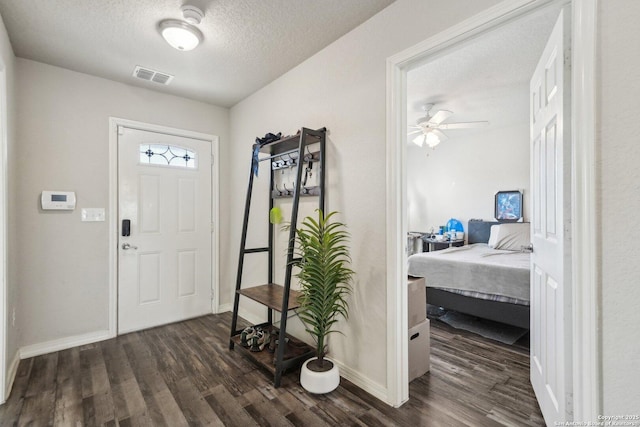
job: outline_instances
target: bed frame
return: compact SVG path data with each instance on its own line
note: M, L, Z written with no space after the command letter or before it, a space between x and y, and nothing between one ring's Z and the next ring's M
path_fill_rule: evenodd
M526 306L502 302L492 301L479 299L456 294L439 289L427 288L427 302L433 305L482 318L528 329L530 329L530 307ZM479 220L470 220L468 223L468 244L479 243L487 243L489 239L490 231L491 226L500 222L487 222Z

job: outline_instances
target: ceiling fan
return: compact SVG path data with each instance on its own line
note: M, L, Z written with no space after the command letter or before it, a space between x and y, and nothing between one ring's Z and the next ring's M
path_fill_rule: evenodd
M490 123L487 121L461 122L453 123L442 123L454 114L447 110L438 110L431 113L434 104L426 104L421 108L425 112L425 116L419 118L416 122L416 126L409 126L409 129L417 129L408 133L409 135L420 134L412 141L417 145L421 147L426 144L428 147L433 148L443 141L448 139L447 135L440 130L468 129L485 127Z

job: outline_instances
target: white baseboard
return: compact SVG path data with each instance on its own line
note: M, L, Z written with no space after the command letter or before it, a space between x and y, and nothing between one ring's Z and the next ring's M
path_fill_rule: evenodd
M114 337L109 330L103 330L80 335L73 336L30 345L20 348L19 354L20 359L24 359L62 350L74 347L97 342L112 338Z
M391 405L388 394L388 390L383 386L371 380L360 373L350 368L338 361L331 359L331 360L338 365L341 376L363 390L385 403Z
M233 304L231 303L228 303L224 304L218 305L217 310L213 313L216 314L223 313L225 312L232 311L233 307Z
M1 404L4 404L10 395L15 379L17 372L18 367L20 360L20 355L19 351L16 351L6 374L5 392Z

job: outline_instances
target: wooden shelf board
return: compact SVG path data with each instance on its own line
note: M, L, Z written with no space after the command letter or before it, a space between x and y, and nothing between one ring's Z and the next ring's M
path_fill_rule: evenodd
M259 151L271 155L293 150L299 147L300 133L295 135L285 137L278 140L261 146ZM320 137L309 134L307 134L305 143L309 145L320 141Z
M296 368L302 364L305 360L313 356L315 352L312 347L286 333L286 336L289 340L286 345L283 361L283 365L284 369L291 369ZM276 352L272 353L265 349L258 352L252 352L247 348L240 345L241 339L240 333L230 338L234 343L234 349L236 349L259 365L267 369L274 374L276 370L275 362Z
M284 286L271 283L248 288L241 289L237 291L239 294L247 297L277 311L282 311L282 302L284 291ZM295 290L290 290L289 293L288 310L294 310L299 308L298 298L300 297L300 293Z

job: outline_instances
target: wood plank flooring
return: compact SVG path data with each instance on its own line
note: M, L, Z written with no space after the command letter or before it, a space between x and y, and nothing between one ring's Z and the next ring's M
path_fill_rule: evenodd
M298 385L297 372L284 375L281 388L274 389L270 375L227 347L231 313L212 315L130 334L98 343L74 348L21 361L10 397L0 408L0 426L63 426L216 426L344 426L535 426L544 424L529 382L529 359L526 350L500 344L466 332L456 330L438 321L431 322L431 372L410 383L410 400L400 408L392 408L343 379L339 388L331 394L316 396L307 393Z

